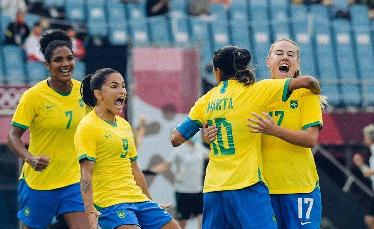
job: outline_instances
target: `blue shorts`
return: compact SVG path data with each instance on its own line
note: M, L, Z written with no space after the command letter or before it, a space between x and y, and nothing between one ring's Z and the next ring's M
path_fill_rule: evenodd
M37 229L46 228L52 221L54 216L60 216L66 213L73 212L84 212L85 210L80 190L80 185L77 183L61 188L50 190L37 190L31 189L23 179L20 179L18 186L18 198L19 210L17 216L23 223L29 227Z
M298 228L309 229L313 229L320 228L322 211L321 194L319 188L316 188L313 192L309 193L301 194L272 194L271 197L272 204L277 220L279 229L288 228L296 229Z
M137 225L143 229L149 229L162 228L166 224L172 220L172 216L165 210L160 207L159 205L152 201L145 201L147 202L131 203L123 203L115 205L105 208L99 210L101 214L99 218L99 224L101 228L109 229L113 229L118 227L122 225Z
M272 209L268 188L261 182L260 182L246 188L238 190L223 191L204 193L203 220L203 229L260 229L276 229L277 227L275 216Z

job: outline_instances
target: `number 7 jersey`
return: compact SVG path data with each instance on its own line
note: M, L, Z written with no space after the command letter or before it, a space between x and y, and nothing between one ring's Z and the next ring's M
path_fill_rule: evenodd
M210 148L209 163L207 168L204 186L204 192L208 192L230 190L235 190L244 188L263 180L262 171L261 146L261 135L252 133L247 126L248 118L252 116L251 112L260 113L266 111L266 105L279 101L286 101L289 95L288 90L288 86L290 79L283 79L281 80L265 80L257 82L250 86L246 86L236 80L230 80L219 82L221 83L199 99L191 109L189 117L176 129L187 139L199 130L197 128L190 134L191 128L187 127L197 126L201 127L203 123L207 122L211 125L215 125L218 129L217 139L211 143Z
M73 85L72 90L69 94L60 94L48 86L47 80L43 80L26 91L22 96L12 119L12 125L25 130L29 128L30 132L29 152L36 156L44 155L50 158L50 162L47 168L41 172L37 172L27 163L24 164L21 176L32 189L41 190L49 190L64 187L79 182L80 176L78 160L76 159L74 147L74 133L79 122L86 113L86 107L80 95L80 81L72 80Z

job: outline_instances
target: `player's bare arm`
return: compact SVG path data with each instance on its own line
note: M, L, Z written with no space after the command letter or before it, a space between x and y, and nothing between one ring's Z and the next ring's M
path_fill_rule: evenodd
M94 162L89 160L84 159L80 161L81 173L81 178L80 183L82 196L85 208L86 215L88 219L90 227L91 228L97 228L98 220L98 218L100 214L95 208L93 204L93 194L92 181L92 177L94 166Z
M250 129L251 132L256 133L261 133L274 136L279 138L292 144L308 148L314 147L317 143L318 136L320 128L318 127L310 127L305 130L292 130L280 127L274 121L268 113L264 112L260 115L252 112L253 118L248 118L249 123L247 125Z
M47 168L48 165L50 161L48 157L44 156L35 156L30 153L25 146L22 141L21 138L25 131L25 130L18 127L12 126L11 127L8 136L8 145L12 152L13 152L19 157L27 163L36 171L40 171L40 172Z
M171 142L174 147L176 147L180 145L186 141L186 140L182 134L176 129L174 129L171 136Z
M317 79L311 76L300 76L296 78L292 78L289 84L289 91L292 91L297 89L304 88L308 89L314 93L316 94L320 94L321 90L319 83Z

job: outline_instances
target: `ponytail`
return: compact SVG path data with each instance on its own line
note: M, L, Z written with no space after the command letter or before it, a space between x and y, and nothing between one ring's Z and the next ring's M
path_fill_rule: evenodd
M81 84L80 91L81 96L83 100L86 105L92 108L93 107L96 105L96 99L94 95L93 90L91 90L90 83L93 74L88 74L83 80Z
M94 94L94 90L101 90L101 89L104 84L106 80L107 76L113 73L119 73L118 71L110 68L104 68L97 70L94 74L90 74L86 76L83 80L81 84L80 91L81 96L84 102L87 106L92 107L96 106L97 102L97 100Z

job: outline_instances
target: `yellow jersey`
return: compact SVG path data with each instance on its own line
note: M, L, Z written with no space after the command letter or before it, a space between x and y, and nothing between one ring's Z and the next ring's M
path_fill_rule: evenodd
M112 125L106 122L97 116L95 111L93 110L83 118L77 128L74 141L79 160L87 159L95 162L92 180L93 188L93 197L94 203L97 208L105 208L116 204L123 203L143 202L149 200L136 183L132 171L131 162L136 160L137 156L137 152L135 147L132 130L130 124L121 117L116 116L116 125Z
M244 188L263 180L262 170L261 145L261 135L250 132L247 126L247 119L251 116L251 112L259 113L265 111L265 105L278 101L286 101L289 95L288 89L289 79L284 80L265 80L257 82L250 86L246 86L236 80L230 80L222 81L215 87L199 99L191 109L188 117L193 123L198 123L200 127L203 123L207 122L211 125L215 125L218 129L217 139L211 143L210 147L209 162L206 173L204 185L204 192L208 192L228 190L234 190ZM178 131L183 128L177 127ZM179 131L183 134L183 130Z
M276 137L264 134L262 137L262 152L264 167L264 176L270 192L272 194L310 193L315 189L318 184L318 176L313 156L311 149L291 144ZM268 107L268 112L279 126L292 130L299 130L306 129L313 126L322 126L322 113L319 95L314 94L305 89L299 89L294 91L288 101L275 103Z
M73 85L72 90L69 94L60 94L48 86L47 80L43 80L26 91L22 96L14 114L12 120L12 125L24 129L30 129L29 152L34 155L44 155L50 158L50 162L46 169L41 172L35 171L28 163L24 163L21 176L32 189L41 190L49 190L64 187L79 182L80 178L80 173L79 166L74 147L74 133L79 122L86 113L86 107L80 95L80 81L72 80Z

